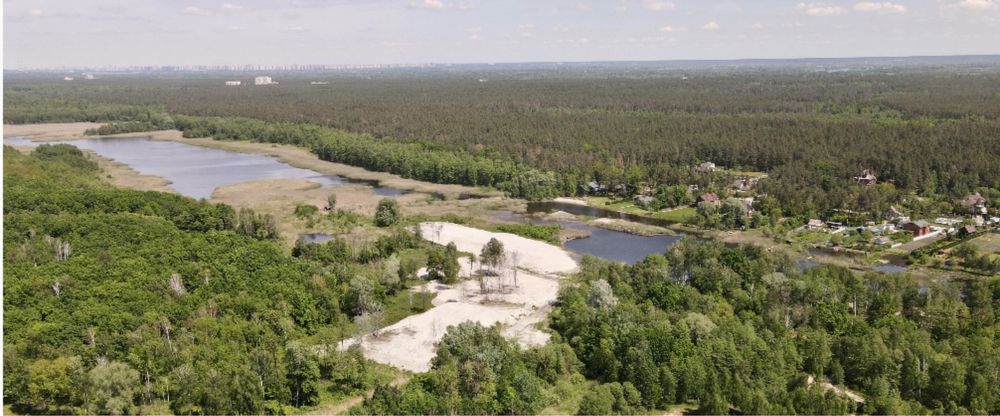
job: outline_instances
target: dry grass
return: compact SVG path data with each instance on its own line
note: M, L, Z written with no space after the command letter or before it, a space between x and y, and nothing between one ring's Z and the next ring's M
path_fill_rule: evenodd
M161 177L153 175L145 175L133 169L128 165L109 159L103 157L91 151L85 151L89 156L93 160L97 163L105 175L105 178L114 186L145 191L175 192L168 181Z

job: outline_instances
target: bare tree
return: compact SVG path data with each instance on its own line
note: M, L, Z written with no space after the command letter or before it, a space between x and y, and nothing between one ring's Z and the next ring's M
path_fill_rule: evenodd
M432 223L431 227L435 237L435 242L440 242L442 229L443 229L444 224L440 222Z
M62 286L59 280L57 279L51 286L54 293L57 297L59 297L61 293L61 288Z
M169 279L169 285L171 289L176 295L181 296L187 294L186 289L183 283L183 279L181 275L177 273L172 273Z
M510 266L513 274L514 288L518 287L517 277L518 273L518 270L520 262L520 255L518 251L512 251L509 256Z
M170 333L171 329L169 320L165 317L161 318L160 326L161 332L165 337L168 343L168 347L174 352L176 352L173 347Z
M54 256L56 260L61 261L65 261L70 255L72 250L69 242L56 238L45 236L44 240L50 244L53 250Z

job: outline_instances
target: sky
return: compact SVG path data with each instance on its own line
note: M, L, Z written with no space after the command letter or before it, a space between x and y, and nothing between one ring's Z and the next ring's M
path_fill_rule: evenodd
M321 64L334 65L505 62L722 59L991 54L1000 53L1000 0L787 1L769 0L319 0L4 0L3 63L4 69L157 65Z

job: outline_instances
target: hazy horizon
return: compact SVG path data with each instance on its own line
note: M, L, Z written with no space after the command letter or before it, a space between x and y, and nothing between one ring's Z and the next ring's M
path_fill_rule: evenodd
M659 61L996 55L1000 50L1000 0L850 1L803 2L797 1L729 1L649 0L506 2L443 0L382 0L365 2L306 0L135 1L105 0L9 0L4 3L4 69L154 66L289 65L387 65L551 62Z

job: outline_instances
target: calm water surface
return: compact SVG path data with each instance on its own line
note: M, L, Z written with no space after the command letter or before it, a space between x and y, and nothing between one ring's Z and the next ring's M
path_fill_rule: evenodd
M143 174L159 176L171 182L171 187L181 194L195 198L210 198L216 188L243 182L270 179L305 179L327 187L343 186L348 183L360 182L373 186L376 194L386 196L397 196L403 194L401 190L380 186L370 181L353 181L334 175L324 175L312 170L297 168L281 162L272 157L214 149L169 141L160 141L139 137L135 138L100 138L60 142L93 151L102 156L127 165ZM38 144L19 137L4 137L5 144L34 146Z
M542 220L509 213L501 213L495 217L501 220L540 224L558 224L566 228L582 230L590 233L589 237L567 241L562 245L567 249L580 255L589 254L603 259L633 264L642 260L650 254L663 254L668 247L683 237L671 235L649 236L641 236L619 231L615 231L592 226L578 221L562 221ZM529 204L529 212L546 212L538 209L532 210Z

